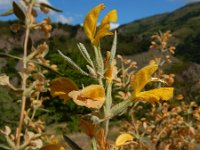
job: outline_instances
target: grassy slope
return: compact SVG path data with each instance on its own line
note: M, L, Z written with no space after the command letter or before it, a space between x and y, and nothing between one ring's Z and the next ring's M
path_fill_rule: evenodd
M131 55L147 51L150 43L150 39L151 35L157 33L158 31L162 31L171 30L173 33L174 37L173 41L177 46L176 54L188 60L200 63L200 59L198 59L200 55L200 44L198 44L200 41L200 3L194 3L185 6L170 13L166 13L153 16L142 19L120 26L118 30L119 35L118 53L127 55ZM65 51L66 53L70 53L77 50L76 43L81 42L88 43L84 34L80 26L74 26L58 24L54 24L54 29L58 29L62 32L56 32L50 40L52 46L53 46L51 51L55 51L58 49ZM14 34L9 31L8 26L12 22L0 22L0 34L4 36L13 36ZM111 43L113 38L109 37L103 40L102 43L103 49L107 50L111 49L110 48ZM38 41L41 42L42 40Z
M169 13L162 14L150 17L135 21L131 23L123 25L118 29L121 36L126 39L133 39L133 37L136 39L141 39L141 41L146 41L151 35L159 31L163 31L170 30L173 32L174 37L173 42L177 45L177 49L176 51L177 55L183 57L188 60L200 63L200 60L198 59L200 55L200 21L200 3L194 3L185 6L173 12ZM133 51L133 48L131 48L130 49L131 43L128 43L130 46L128 47L129 51L127 54L134 52L138 52L137 51ZM139 52L144 51L149 47L144 47L144 49L139 51ZM122 49L122 54L124 50L125 54L127 50L126 48L126 50ZM131 42L134 43L134 40Z

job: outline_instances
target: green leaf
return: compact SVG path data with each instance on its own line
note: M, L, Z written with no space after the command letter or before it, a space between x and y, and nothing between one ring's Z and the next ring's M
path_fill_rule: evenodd
M85 46L81 43L77 44L80 51L82 55L89 64L94 68L94 65L92 60Z
M0 57L5 57L12 58L18 60L22 60L22 58L12 55L3 53L0 53Z
M5 150L10 150L10 147L8 147L2 144L0 144L0 148L4 149Z
M19 19L24 22L25 20L25 14L24 13L17 3L13 1L13 9L14 13L18 19Z
M13 14L13 9L10 9L5 12L1 14L0 15L1 16L8 16Z
M88 76L88 73L83 70L70 58L66 56L60 51L58 49L59 54L70 64L73 68L77 70L84 75Z
M111 64L114 58L115 58L117 46L117 33L115 30L113 42L111 50L110 61L109 59L109 64Z
M100 49L98 49L95 45L94 47L95 57L96 61L98 74L103 77L104 75L104 67L102 55Z
M111 115L107 117L113 118L112 117L117 115L124 111L124 110L128 108L129 105L130 107L130 105L132 101L133 100L126 100L122 102L117 104L111 108L110 114Z
M62 10L60 10L49 5L45 3L40 3L40 7L45 7L57 12L62 12Z
M109 113L112 103L112 84L109 84L107 88L106 97L106 102L105 109L106 113Z
M109 61L105 67L105 69L104 71L105 73L112 62L115 57L116 53L117 45L117 33L115 30L113 42L111 50L110 57Z
M46 65L33 61L31 61L40 66L41 66L41 67L46 69L52 73L55 73L53 74L63 77L61 76L65 76L63 74L59 72L54 70L50 67Z
M43 68L44 68L48 70L56 75L61 76L65 76L59 72L54 70L48 66L41 63L39 63L35 61L29 61L32 62L42 67ZM22 58L12 55L8 54L0 53L0 57L5 57L12 58L18 60L22 60Z

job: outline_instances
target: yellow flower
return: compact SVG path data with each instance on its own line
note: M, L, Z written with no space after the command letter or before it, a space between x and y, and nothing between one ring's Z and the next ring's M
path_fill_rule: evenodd
M116 140L115 142L115 146L118 147L120 147L127 144L127 143L132 141L133 140L133 136L127 133L122 133L124 134L119 135Z
M71 98L68 96L68 93L74 90L78 90L78 87L77 86L71 79L63 77L59 77L59 78L54 79L51 84L50 88L51 90L51 94L53 97L57 96L61 99L64 99L65 102L69 99Z
M147 83L151 81L151 76L158 68L158 66L156 65L148 65L140 70L133 76L131 80L131 84L134 89L134 91L132 95L133 99L138 100L144 100L150 102L158 102L160 100L168 100L173 97L173 91L174 89L170 87L164 88L157 88L152 90L141 92L141 91L145 86Z
M77 91L72 91L68 94L69 98L70 96L76 104L81 106L85 106L89 108L99 108L97 109L101 108L104 103L105 99L105 91L103 87L104 86L98 85L91 85L89 86L88 86L81 90Z
M106 80L109 85L113 79L116 78L117 72L116 62L115 59L111 62L111 65L110 63L104 75ZM104 61L104 66L106 67L108 65L110 58L110 53L111 52L107 51L106 59Z
M99 27L98 32L97 29L97 24L99 15L101 10L102 10L106 7L105 6L104 4L99 4L99 5L93 8L86 16L84 22L84 29L86 34L90 40L93 45L97 46L99 43L100 39L108 35L112 35L113 33L109 31L110 29L110 22L116 22L118 18L117 15L117 11L115 10L111 10L103 19Z

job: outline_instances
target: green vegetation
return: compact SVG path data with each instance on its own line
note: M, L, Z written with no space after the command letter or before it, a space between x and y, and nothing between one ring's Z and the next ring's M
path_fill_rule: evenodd
M200 39L200 3L193 3L185 6L173 12L161 14L134 21L134 22L123 25L119 27L118 32L119 33L118 38L120 42L118 44L118 53L124 55L131 55L147 51L149 48L151 35L156 34L159 30L163 32L167 30L171 30L173 35L172 41L177 47L176 52L176 56L179 56L187 60L195 62L200 63L199 57L200 55L200 47L199 43ZM86 37L81 26L73 26L65 24L57 23L59 24L53 24L53 29L52 36L49 41L48 45L49 44L51 48L51 53L53 56L52 51L56 53L58 49L66 53L77 53L77 42L82 42L86 43L86 46L89 46L89 42ZM7 40L4 36L14 35L17 36L13 33L6 27L11 24L15 21L11 21L9 22L0 22L0 34L3 35L2 40ZM105 51L110 49L110 43L112 43L112 39L110 37L106 37L102 42L103 43L102 47ZM36 33L32 35L34 41L40 43L44 41L44 37L37 39L36 36L41 33ZM13 47L19 47L19 44L18 44ZM1 43L0 48L1 50Z
M200 70L200 67L196 63L200 63L200 8L200 3L194 3L186 6L171 13L167 13L146 18L121 26L118 30L118 48L117 53L123 55L131 55L144 53L148 51L151 43L151 35L160 31L172 30L173 37L171 42L177 46L176 53L176 58L178 62L171 65L171 67L166 69L168 73L173 73L177 75L177 79L174 86L178 89L176 93L182 93L187 101L199 99L199 88L194 89L194 84L196 84L199 76L198 75L199 72L192 74L195 70ZM83 42L92 56L92 48L83 31L82 27L78 25L76 26L72 26L58 23L53 25L52 37L47 41L50 48L47 57L54 64L58 64L58 71L76 82L77 85L81 88L83 84L88 85L96 83L93 79L82 75L69 66L62 57L58 54L58 50L62 51L67 56L74 60L83 70L87 70L86 66L86 62L82 57L78 50L77 45L78 42ZM49 111L41 109L36 115L37 118L41 118L46 121L46 125L63 122L68 122L67 128L71 131L78 131L77 127L80 113L81 115L91 113L88 108L77 106L71 101L69 101L65 104L56 97L54 98L50 97L50 100L43 103L43 107ZM13 124L15 127L18 120L19 112L17 105L17 98L11 95L12 92L0 86L0 99L1 103L0 108L5 114L0 116L0 128L3 128L3 125L7 124L12 127ZM15 21L9 22L0 22L0 34L3 35L0 40L0 50L17 56L21 55L23 50L19 47L23 46L21 37L24 32L22 29L17 34L9 30L8 26L12 25ZM19 65L16 60L9 58L10 59L5 58L7 65L0 68L0 73L7 73L12 81L17 85L19 81L16 79L17 69L14 68ZM106 51L111 50L112 39L114 37L107 37L102 40L102 52L105 57ZM37 38L41 33L34 32L31 36L36 45L43 43L46 39L43 37ZM50 72L47 76L48 79L53 79L58 76ZM139 110L135 115L139 118L144 116L144 111L142 115ZM40 94L44 96L50 96L50 92ZM15 44L13 46L13 41L18 40ZM193 80L189 80L191 76ZM141 107L149 107L145 105ZM10 117L10 120L5 119ZM0 143L3 142L0 138Z
M200 27L200 3L194 3L186 6L171 13L167 13L154 16L135 21L131 23L124 25L120 26L118 30L119 35L118 36L118 49L116 53L124 55L131 55L147 51L149 49L150 41L150 36L160 30L164 31L169 29L173 31L173 40L177 46L176 55L183 60L192 61L200 63ZM53 28L52 37L48 41L49 46L51 52L47 56L54 64L58 64L59 71L74 80L76 81L80 88L82 84L90 84L95 82L90 79L81 75L77 72L70 68L61 57L56 50L60 50L68 56L75 60L77 64L81 64L82 69L86 69L85 62L81 57L80 52L78 54L77 41L84 42L88 48L88 49L92 49L89 44L81 26L73 26L65 24L57 23L59 24L53 24ZM4 49L1 46L3 42L7 42L7 37L10 37L12 42L11 35L19 40L19 43L13 46L12 49L13 49L10 53L14 55L19 55L22 53L22 49L20 47L20 38L21 34L11 32L8 27L17 21L2 22L1 20L0 25L0 34L3 35L0 40L4 41L0 43L0 49ZM16 61L12 59L7 59L7 63L6 67L1 68L1 72L8 72L11 77L16 75L16 70L12 67L16 65ZM105 55L106 50L110 50L110 46L112 42L112 37L107 37L101 42L105 44L102 45L103 52ZM41 43L46 39L43 37L37 39L37 34L41 33L35 33L31 36L36 43ZM172 67L174 73L181 72L179 68L177 69L178 64ZM64 106L67 111L71 109L65 106L73 107L75 107L72 104ZM55 75L51 74L50 73L49 77L54 79ZM49 115L53 117L48 119L52 121L55 116L53 115ZM55 111L52 107L49 112L53 112ZM50 104L46 106L49 107L54 104ZM54 102L59 105L60 102ZM14 43L6 43L9 45ZM60 116L60 118L64 118L64 116ZM21 30L20 33L24 33ZM63 119L57 119L61 121ZM78 78L80 80L75 80Z

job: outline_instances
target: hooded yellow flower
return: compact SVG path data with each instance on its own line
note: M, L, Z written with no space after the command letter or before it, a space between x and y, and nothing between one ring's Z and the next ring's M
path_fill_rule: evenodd
M81 90L77 91L73 91L68 94L69 98L70 96L76 104L81 106L85 106L89 108L101 108L104 103L105 99L105 91L103 87L104 86L98 85L91 85L86 87Z
M118 147L120 147L127 144L127 143L132 141L134 137L131 135L127 133L122 133L124 134L119 135L116 140L115 142L115 146Z
M132 95L133 99L139 100L143 100L151 102L158 102L160 100L168 100L173 97L173 91L174 89L169 87L167 88L157 88L152 90L141 92L141 91L145 86L147 83L151 81L151 76L158 68L158 66L156 65L148 65L140 70L133 76L131 80L131 84L134 89L134 91Z
M75 85L74 81L68 78L63 77L59 77L59 78L54 79L51 84L50 88L51 94L53 97L57 96L61 99L64 99L65 102L70 99L70 96L69 98L68 93L74 90L78 90L78 88L76 84Z
M101 10L102 10L106 7L105 6L104 4L99 4L99 5L93 8L86 16L84 22L84 29L86 34L90 40L93 45L97 46L99 43L100 39L108 35L112 35L113 33L109 31L110 29L110 22L116 22L118 18L117 15L117 11L115 10L111 10L103 19L97 31L97 24L99 15Z

